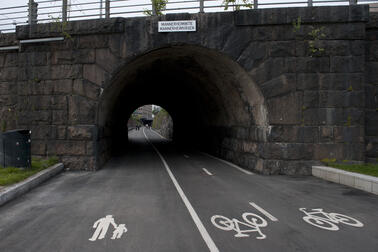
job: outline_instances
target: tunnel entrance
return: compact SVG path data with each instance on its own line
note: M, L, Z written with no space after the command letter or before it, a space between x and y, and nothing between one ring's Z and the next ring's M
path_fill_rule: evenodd
M98 159L100 166L110 157L113 150L127 141L127 131L124 127L127 123L128 116L136 109L145 104L158 104L167 109L171 115L174 122L173 139L175 143L201 149L230 160L234 159L235 155L254 154L253 146L244 150L237 139L243 139L246 144L258 141L265 141L265 131L268 127L267 116L267 111L261 91L242 67L224 55L216 51L196 46L178 45L153 50L137 57L120 69L117 75L105 86L98 112L98 122L99 128ZM262 132L258 138L250 133L250 128L260 128Z

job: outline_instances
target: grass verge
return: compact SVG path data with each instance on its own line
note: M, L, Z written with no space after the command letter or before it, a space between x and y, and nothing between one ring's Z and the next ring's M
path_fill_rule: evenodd
M326 166L327 166L343 170L362 174L367 175L378 177L378 164L345 164L333 162L324 162Z
M29 169L18 168L12 167L8 167L4 168L0 167L0 186L5 186L20 182L21 181L55 164L59 162L58 158L54 157L47 159L36 158L32 158L32 167Z

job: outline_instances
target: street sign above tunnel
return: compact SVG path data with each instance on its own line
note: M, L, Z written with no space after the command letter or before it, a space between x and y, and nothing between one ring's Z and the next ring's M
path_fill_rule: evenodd
M158 26L158 31L161 32L191 32L196 31L196 21L194 20L179 20L177 21L159 21Z

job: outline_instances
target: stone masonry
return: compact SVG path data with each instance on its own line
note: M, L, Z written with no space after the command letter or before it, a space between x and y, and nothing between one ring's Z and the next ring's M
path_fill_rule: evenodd
M71 36L63 41L23 45L20 51L0 52L0 123L5 129L28 128L32 129L32 154L38 156L58 155L70 169L94 170L99 169L109 157L109 143L105 141L106 127L99 123L99 105L102 101L102 93L111 88L115 78L131 61L148 52L172 45L192 45L217 51L238 64L245 70L261 91L266 109L267 125L263 127L251 124L226 126L213 128L215 145L211 152L249 169L265 174L310 174L310 166L325 158L354 161L376 161L378 141L377 91L378 83L378 29L376 16L369 17L368 6L352 6L270 9L253 10L222 13L190 14L173 14L160 17L122 18L68 22L65 32ZM9 46L23 39L63 36L52 24L40 24L34 26L31 33L28 26L17 27L16 34L0 34L0 46ZM158 34L157 29L157 20L182 20L197 19L198 31L190 34L184 33Z

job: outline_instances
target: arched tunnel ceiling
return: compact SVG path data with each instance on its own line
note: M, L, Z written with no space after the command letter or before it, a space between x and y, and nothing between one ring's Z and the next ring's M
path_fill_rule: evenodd
M175 129L190 130L212 127L225 127L242 126L247 127L254 124L259 125L267 125L264 101L260 91L244 70L236 63L224 56L212 50L191 46L175 46L155 50L138 57L132 62L128 64L117 74L115 79L105 88L99 113L99 125L125 124L133 111L140 106L147 104L157 104L168 110L174 121Z

